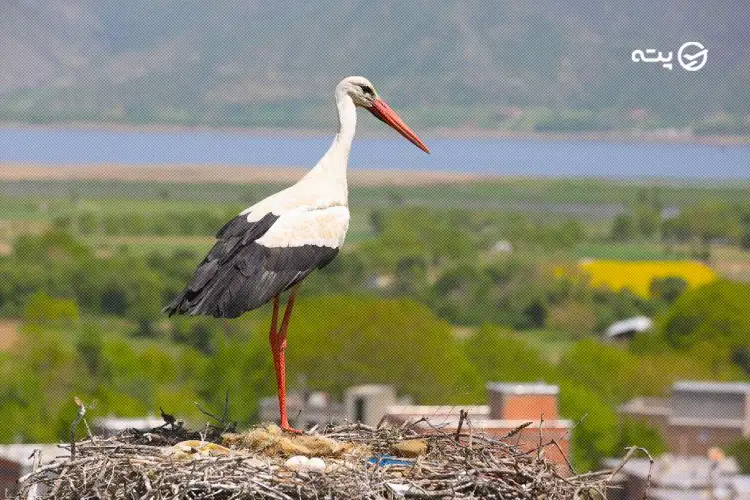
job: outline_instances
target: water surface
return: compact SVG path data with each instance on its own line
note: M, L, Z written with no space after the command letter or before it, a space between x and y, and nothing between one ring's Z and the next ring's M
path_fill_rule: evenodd
M356 139L351 155L350 168L428 170L530 176L573 176L622 178L649 177L688 179L750 179L750 144L730 145L683 143L629 142L524 138L463 139L424 138L433 154L426 155L398 136L382 139ZM199 164L312 166L329 146L331 137L269 136L226 131L182 131L178 132L99 130L56 128L0 128L0 162L12 162L56 165L75 165L108 163L141 165L154 164Z

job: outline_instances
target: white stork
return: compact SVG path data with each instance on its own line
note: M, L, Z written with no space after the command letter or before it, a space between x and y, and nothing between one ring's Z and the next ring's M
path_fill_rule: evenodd
M393 128L419 148L428 153L428 148L378 95L369 80L354 76L343 79L336 87L335 94L340 126L330 148L313 169L295 184L249 207L219 230L216 243L197 269L191 282L163 311L170 314L211 315L215 317L232 318L259 307L273 298L273 310L269 337L275 369L280 410L280 425L283 430L299 432L289 426L286 409L285 370L286 336L295 298L301 281L315 269L324 267L336 256L343 243L349 224L348 195L346 170L356 125L356 107L362 107ZM278 323L280 293L291 289L280 327Z

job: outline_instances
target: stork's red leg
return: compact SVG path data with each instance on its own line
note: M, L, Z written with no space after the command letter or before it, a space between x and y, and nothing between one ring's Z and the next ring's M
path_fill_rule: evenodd
M279 301L279 297L275 296L273 300L273 310L269 335L269 341L271 349L275 372L278 383L279 369L278 358L276 354L277 351L276 347L278 334L278 323Z
M280 413L280 425L283 430L300 433L301 431L294 429L289 425L286 404L285 363L286 337L289 323L299 285L298 283L291 290L280 328L272 337L271 344L276 374L279 403ZM278 318L278 296L274 303L274 318Z

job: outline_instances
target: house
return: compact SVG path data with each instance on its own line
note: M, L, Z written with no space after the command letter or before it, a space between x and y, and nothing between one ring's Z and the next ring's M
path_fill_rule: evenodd
M387 413L389 408L397 403L396 389L389 385L371 384L355 386L348 389L345 393L345 413L349 421L358 422L373 426L377 426Z
M9 460L5 458L0 458L0 493L5 497L7 492L9 494L15 491L17 481L22 476L21 469L22 468L21 464L13 460Z
M0 446L0 495L5 496L5 492L11 493L15 490L18 481L20 477L33 471L35 457L38 455L39 464L44 464L49 462L58 457L65 457L69 456L69 452L65 449L59 447L55 444L4 444Z
M666 454L656 459L652 467L647 458L638 458L629 460L615 477L611 488L607 492L607 500L641 500L645 498L652 500L750 500L750 476L742 476L738 474L738 466L734 459L721 456L710 457L706 456L679 456ZM616 468L619 464L621 459L608 459L605 463L605 467Z
M493 244L491 249L492 253L501 254L508 254L513 252L513 246L509 241L505 240L499 240Z
M468 412L469 420L465 425L465 430L500 438L514 432L510 442L517 445L525 452L535 452L542 442L544 455L564 467L569 459L572 422L559 417L558 406L559 386L540 383L507 383L493 382L487 384L488 405L475 406L447 405L424 406L404 405L395 405L388 408L386 421L392 425L400 425L408 421L415 422L425 417L426 421L418 424L425 433L436 432L455 432L459 424L461 409ZM528 426L519 428L530 422Z
M604 338L607 340L630 340L638 333L644 332L649 330L653 327L653 323L652 319L644 316L638 316L615 322L608 327L604 334Z
M290 424L295 427L302 428L310 428L316 425L321 427L346 421L346 413L343 404L332 400L328 393L317 391L313 392L299 391L292 391L287 394L287 408ZM259 417L262 422L271 422L278 421L279 405L277 396L263 398L260 403Z
M670 452L681 455L705 456L711 448L723 446L744 437L750 437L750 383L733 382L678 381L674 384L670 396L663 398L649 397L636 398L619 407L617 412L623 417L646 422L659 430L667 442Z
M290 424L295 427L308 428L316 425L322 428L328 425L340 424L346 421L353 422L360 422L374 426L380 423L390 406L411 401L409 397L397 397L395 389L391 385L373 384L366 384L350 387L344 392L344 403L334 401L328 393L317 391L310 392L300 391L294 391L287 394L287 408ZM279 413L278 398L274 396L261 399L259 417L262 422L276 421Z

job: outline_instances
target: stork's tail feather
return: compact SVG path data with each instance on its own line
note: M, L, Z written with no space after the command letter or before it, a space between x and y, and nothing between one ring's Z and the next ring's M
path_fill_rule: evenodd
M162 311L170 316L179 314L212 316L222 318L235 318L248 311L260 307L283 289L283 284L270 287L263 287L263 281L256 276L248 278L230 267L219 270L215 277L204 286L197 290L193 289L192 284L184 289L170 304L164 307Z
M166 313L170 317L176 314L183 314L189 311L187 308L182 305L188 305L185 302L186 291L183 291L169 304L162 309L162 313Z

